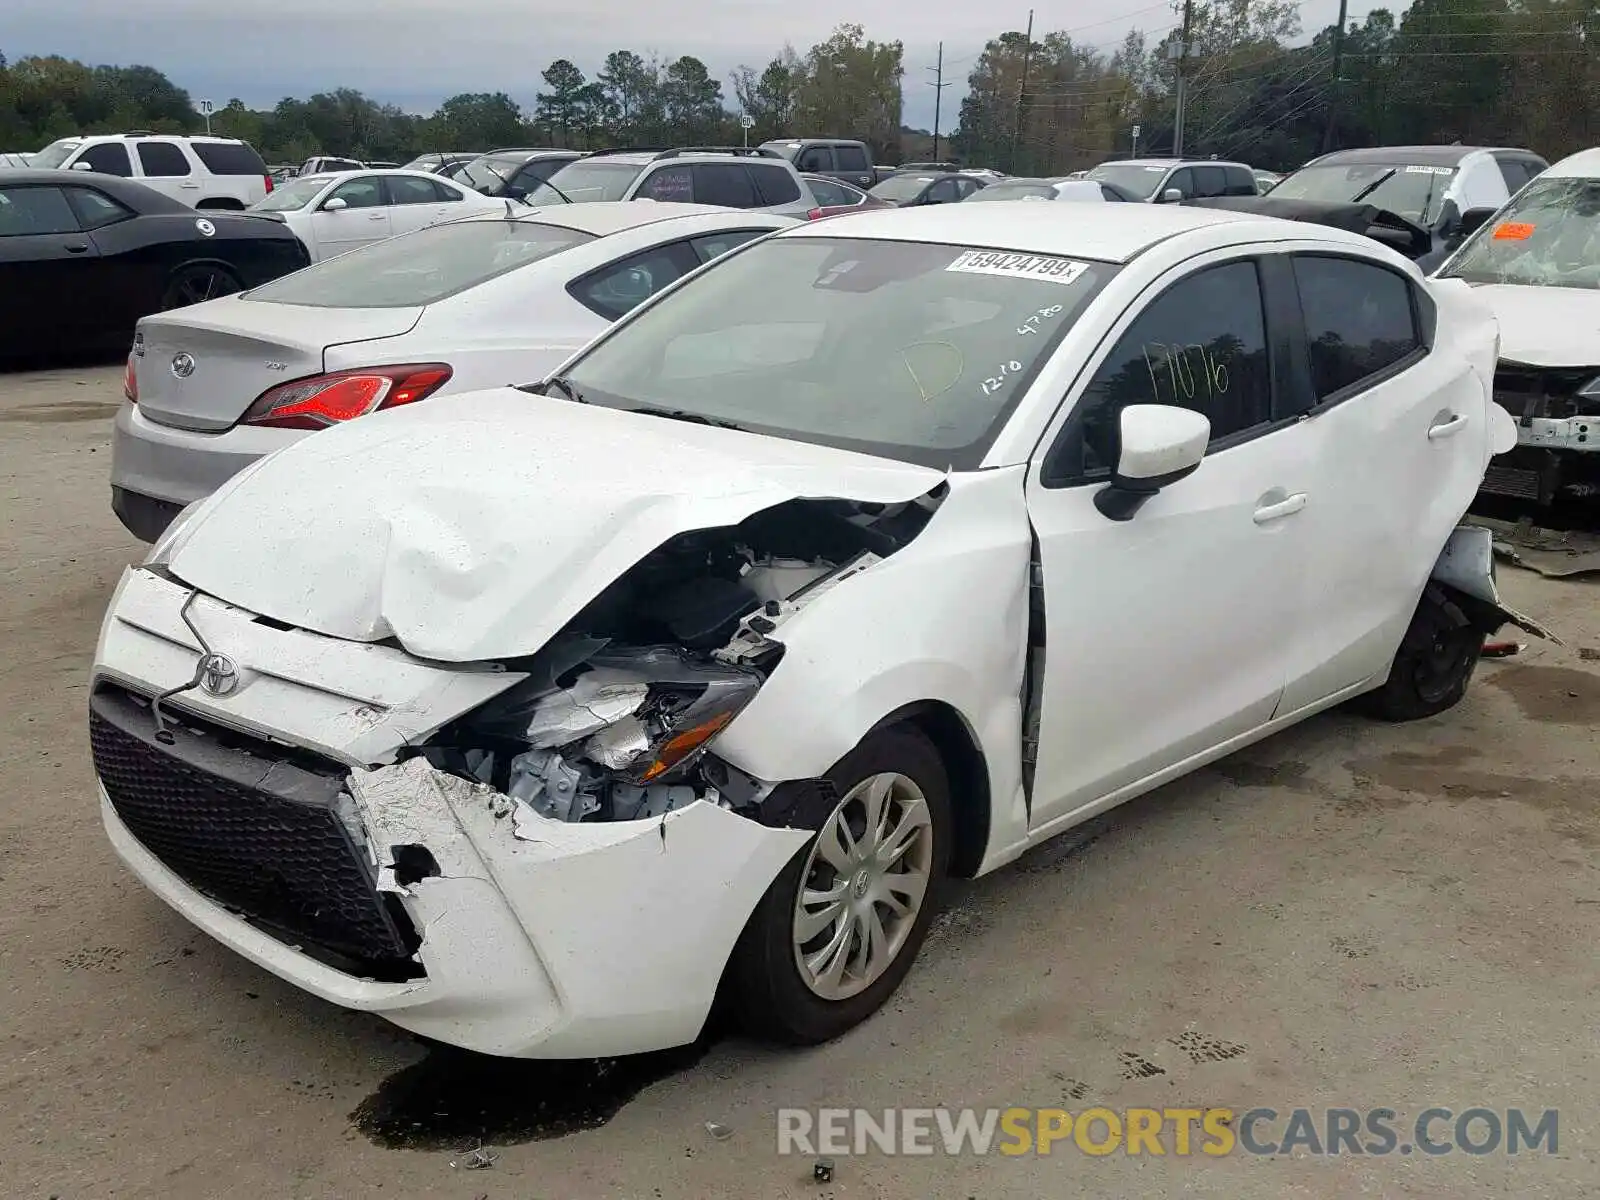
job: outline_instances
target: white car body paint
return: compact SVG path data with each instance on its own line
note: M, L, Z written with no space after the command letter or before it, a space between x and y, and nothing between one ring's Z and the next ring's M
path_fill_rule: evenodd
M905 502L933 488L944 477L937 471L817 446L630 414L504 389L384 412L325 431L291 455L269 457L221 503L204 505L181 532L169 555L175 574L217 597L248 597L253 611L331 636L366 642L395 637L414 655L456 663L533 653L607 584L677 532L736 524L750 514L796 497L838 496L883 503ZM279 517L265 529L251 516L267 504Z
M505 211L505 202L489 197L431 173L402 170L353 170L306 177L326 182L300 209L274 210L304 243L314 262L442 221L460 218L475 212ZM386 179L418 179L452 199L439 199L434 202L394 203L332 211L324 207L339 189L350 183L374 183L381 187ZM271 193L255 207L273 204Z
M714 756L766 783L815 779L898 709L931 702L952 709L984 758L990 804L977 871L988 871L1071 825L1380 682L1430 572L1480 598L1493 585L1481 553L1454 529L1505 430L1491 398L1494 321L1469 289L1424 284L1411 265L1365 238L1288 223L1163 206L1105 205L1090 222L1035 204L985 217L983 206L953 205L858 217L835 230L798 227L778 236L896 238L1127 263L1056 347L978 470L947 472L823 447L503 390L368 417L257 462L187 514L153 554L157 568L132 568L114 595L95 658L94 675L150 695L193 679L202 646L182 622L185 603L207 647L235 657L242 684L226 697L188 691L169 703L208 721L318 751L345 766L376 876L421 930L426 979L386 984L337 971L263 933L185 884L132 837L109 803L102 809L115 848L150 887L216 938L311 992L461 1046L529 1057L611 1054L677 1045L698 1034L732 944L760 896L808 835L759 823L701 798L658 819L564 824L401 752L521 678L494 661L536 651L585 604L660 543L804 496L892 504L944 490L926 528L898 549L807 597L776 603L769 636L786 650L748 705L710 743ZM1373 404L1338 403L1208 457L1124 523L1097 513L1091 487L1046 487L1041 453L1122 331L1163 286L1209 263L1304 248L1381 262L1435 294L1440 326L1433 353L1376 388ZM1043 723L1031 793L1024 786L1024 677L1034 596L1043 604L1048 634L1039 691ZM391 866L396 844L431 850L440 873L402 884ZM1379 452L1374 472L1349 471Z

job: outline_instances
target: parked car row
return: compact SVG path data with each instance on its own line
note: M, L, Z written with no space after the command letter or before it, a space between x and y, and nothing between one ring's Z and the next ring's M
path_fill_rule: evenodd
M1387 721L1435 716L1463 697L1487 634L1521 619L1498 600L1487 531L1458 526L1492 458L1517 440L1490 387L1500 333L1482 296L1459 278L1434 278L1361 232L1246 213L1118 200L1087 179L1087 210L1015 200L860 211L846 220L614 199L487 211L376 243L243 293L141 321L113 446L118 512L157 544L116 586L94 657L87 716L103 819L113 846L140 880L216 940L327 1001L377 1013L424 1036L502 1056L608 1056L693 1042L719 996L757 1033L798 1044L836 1037L882 1007L910 971L950 879L985 874L1091 816L1329 707L1351 700ZM786 208L763 176L809 187L781 157L630 153L583 158L559 172L615 191L737 186ZM1527 214L1531 222L1588 194L1571 183Z

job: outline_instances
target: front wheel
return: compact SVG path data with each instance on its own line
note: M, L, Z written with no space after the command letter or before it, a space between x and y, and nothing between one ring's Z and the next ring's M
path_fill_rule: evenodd
M751 1032L782 1042L813 1045L838 1036L879 1009L905 978L928 931L948 870L952 824L948 781L941 759L927 739L911 727L899 726L873 733L829 772L841 800L820 822L816 836L784 869L762 897L739 939L730 966L741 1018Z
M1422 719L1442 713L1462 700L1487 638L1441 588L1431 584L1424 592L1382 687L1359 698L1358 706L1370 716L1396 722Z
M210 264L189 264L175 272L162 296L161 310L166 311L184 307L241 291L242 285L236 276L225 268Z

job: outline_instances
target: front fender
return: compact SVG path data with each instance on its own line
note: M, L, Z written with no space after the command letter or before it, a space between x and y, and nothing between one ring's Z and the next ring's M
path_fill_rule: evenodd
M1026 819L1021 798L1021 693L1026 637L1030 536L1023 494L1022 466L951 477L951 492L919 537L892 556L838 585L793 615L772 637L785 643L785 656L751 703L716 741L716 753L746 773L773 782L822 776L886 716L910 704L930 700L946 702L959 713L976 738L987 763L995 824Z

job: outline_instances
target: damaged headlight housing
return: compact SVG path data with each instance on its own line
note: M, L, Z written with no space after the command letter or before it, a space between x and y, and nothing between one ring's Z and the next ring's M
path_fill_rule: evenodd
M699 796L701 790L686 778L711 741L752 701L765 677L755 669L699 660L674 647L624 648L587 655L581 645L565 649L567 660L580 656L581 670L546 660L544 667L457 723L427 752L439 767L488 782L545 816L574 822L598 814L602 820L649 816Z

